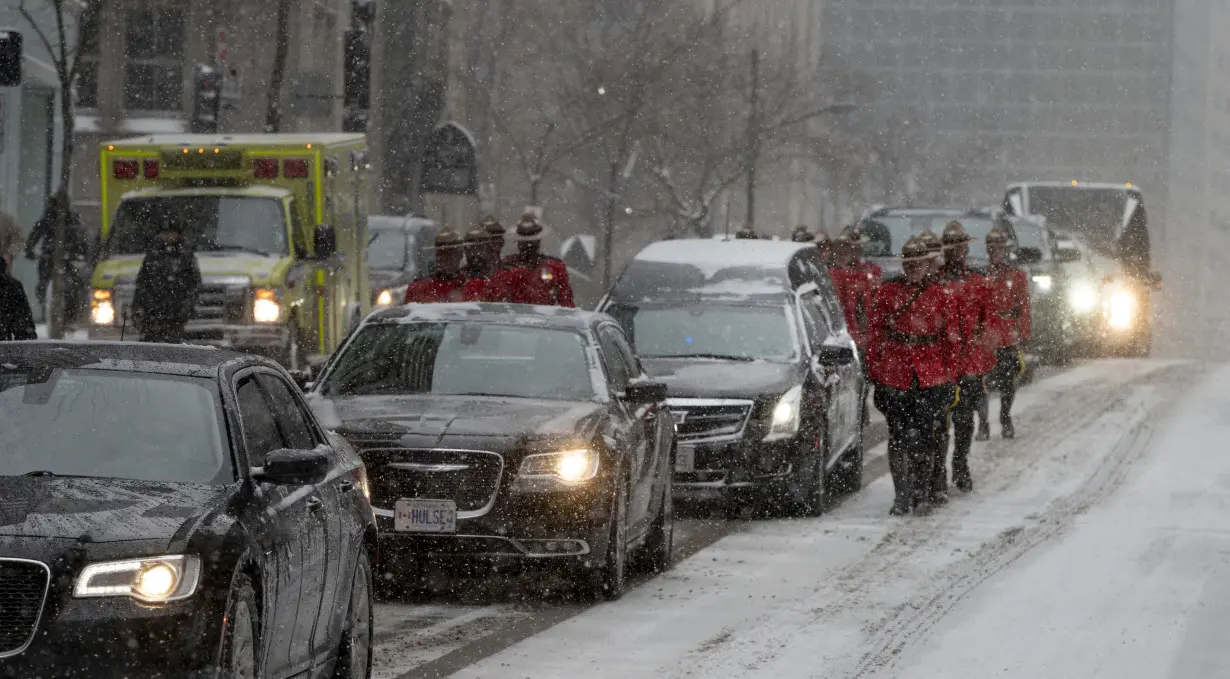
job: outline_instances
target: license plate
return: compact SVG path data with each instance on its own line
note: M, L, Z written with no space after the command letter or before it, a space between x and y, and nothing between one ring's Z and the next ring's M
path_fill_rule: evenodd
M394 528L396 532L456 533L456 503L452 500L407 500L399 500L395 505L395 521Z
M695 470L695 447L691 446L678 446L676 451L675 472L690 472Z

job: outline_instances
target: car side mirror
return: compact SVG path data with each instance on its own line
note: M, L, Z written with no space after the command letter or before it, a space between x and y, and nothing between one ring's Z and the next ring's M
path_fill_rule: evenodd
M1024 264L1036 264L1042 262L1043 255L1040 249L1029 247L1020 247L1017 251L1017 260Z
M290 370L288 373L292 379L302 391L306 392L310 390L312 386L312 374L310 370Z
M326 454L318 450L303 450L281 449L267 454L264 468L254 468L253 476L255 480L281 486L297 486L314 485L322 482L327 477L330 466L330 460Z
M848 365L854 362L855 358L854 350L849 347L823 345L817 348L816 359L819 365L825 367L836 367Z
M1080 250L1064 248L1056 249L1055 255L1058 262L1065 263L1077 262L1081 261L1082 257Z
M336 233L333 227L325 224L321 224L316 227L314 233L314 255L317 260L325 260L330 258L336 253L337 247Z
M664 383L654 382L635 382L627 385L623 394L622 398L628 402L640 404L658 403L667 399L667 387Z

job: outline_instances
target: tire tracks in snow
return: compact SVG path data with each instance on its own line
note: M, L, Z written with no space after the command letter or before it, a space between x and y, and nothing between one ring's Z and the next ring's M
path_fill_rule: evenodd
M822 633L816 628L838 618L854 618L862 630L859 642L847 644L827 657L816 647L816 659L825 663L824 679L840 676L863 677L900 653L918 634L912 634L929 611L948 611L941 605L946 595L962 597L962 585L969 591L1009 563L999 558L1011 544L1023 545L1037 530L1018 525L1023 521L1041 525L1060 522L1061 505L1056 501L1032 515L1010 518L1010 529L968 545L954 540L965 526L1005 521L1005 516L993 516L997 497L1013 490L1025 476L1038 470L1041 460L1063 468L1072 456L1086 455L1099 436L1125 434L1099 425L1104 418L1121 416L1124 408L1132 408L1132 422L1140 422L1152 407L1165 401L1153 398L1149 407L1128 402L1152 381L1164 382L1176 391L1183 381L1174 375L1195 373L1191 366L1134 361L1092 368L1094 374L1081 380L1063 373L1051 384L1042 383L1031 397L1035 401L1016 416L1019 430L1027 434L1013 441L996 440L976 445L972 461L978 488L972 495L955 494L952 502L926 518L890 519L832 516L834 529L858 531L869 524L891 526L878 542L855 562L817 571L816 587L782 609L744 621L733 636L714 648L695 648L663 675L674 678L728 675L734 665L746 672L765 671L791 649L810 646L804 639ZM954 547L971 549L970 553L956 558L958 563L926 576L926 582L938 582L939 586L912 587L906 603L894 597L896 583L919 581L920 555L937 548L951 553ZM989 572L981 579L965 576L962 568ZM1117 446L1105 459L1124 457ZM1070 498L1093 497L1079 489ZM969 564L986 564L977 570Z

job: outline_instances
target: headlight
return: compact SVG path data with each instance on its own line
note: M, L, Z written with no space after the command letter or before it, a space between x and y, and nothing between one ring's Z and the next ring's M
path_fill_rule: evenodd
M764 440L769 441L782 439L791 437L798 433L800 424L802 389L802 385L790 389L779 399L772 412L769 431Z
M599 466L599 454L586 448L568 451L529 455L522 461L519 474L523 477L554 477L569 483L576 483L593 479L597 474Z
M105 326L113 325L116 317L115 308L111 291L107 290L95 289L92 294L91 315L91 322L95 325Z
M258 323L275 323L279 321L281 313L281 309L280 305L276 300L276 295L275 291L268 289L257 289L253 305L253 320Z
M174 555L139 559L100 563L88 565L77 579L73 593L75 598L128 597L149 603L161 603L184 599L193 595L199 583L201 567L199 558L195 556Z
M391 306L393 302L393 297L390 290L384 290L379 293L376 302L376 306Z
M1087 313L1095 309L1097 305L1099 296L1097 289L1091 284L1086 282L1075 285L1072 289L1069 296L1069 301L1074 311L1081 313Z
M1053 286L1053 278L1049 275L1036 275L1031 278L1040 292L1049 292Z
M1137 301L1135 295L1125 290L1117 290L1112 293L1106 303L1106 317L1108 326L1113 329L1124 330L1132 328L1135 324L1137 309Z

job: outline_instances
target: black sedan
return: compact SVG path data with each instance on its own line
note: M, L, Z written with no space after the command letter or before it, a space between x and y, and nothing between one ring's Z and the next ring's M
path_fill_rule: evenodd
M282 368L264 359L204 348L125 344L28 342L0 344L0 634L0 676L26 679L138 677L369 677L371 665L372 613L369 549L376 535L363 466L347 442L321 428Z
M454 573L493 565L552 565L571 574L585 596L615 598L623 592L628 566L660 571L670 566L673 529L670 485L674 427L665 403L665 386L649 382L616 321L604 315L570 309L505 305L461 304L407 306L373 313L331 360L309 399L320 414L359 450L371 475L373 500L381 531L379 573L393 583L405 578L401 566L422 556Z

